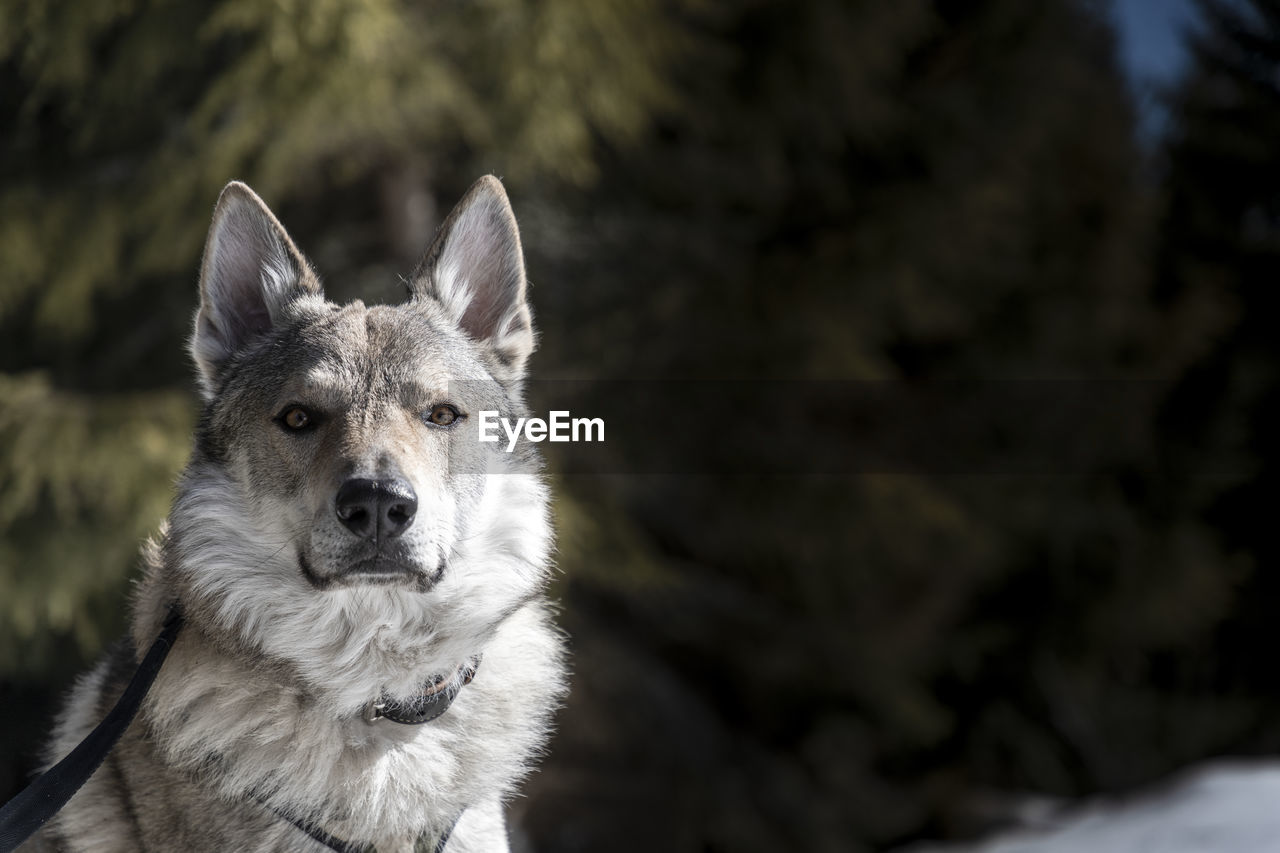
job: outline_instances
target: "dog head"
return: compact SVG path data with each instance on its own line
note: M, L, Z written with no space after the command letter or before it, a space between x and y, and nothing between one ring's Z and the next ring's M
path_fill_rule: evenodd
M410 281L410 298L396 307L326 302L318 278L271 211L245 184L231 183L219 198L206 247L191 347L205 404L192 464L183 477L168 538L189 604L239 640L293 664L318 681L338 683L365 697L372 681L411 685L434 667L447 668L468 657L509 614L539 592L546 580L550 544L546 493L532 448L509 454L478 440L478 411L495 410L512 419L523 414L521 380L535 342L518 231L507 197L496 178L478 180L450 215Z

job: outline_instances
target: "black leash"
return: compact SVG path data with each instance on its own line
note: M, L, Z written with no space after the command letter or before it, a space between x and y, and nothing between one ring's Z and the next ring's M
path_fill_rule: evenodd
M141 703L152 685L183 624L183 619L176 606L169 613L161 633L153 644L117 703L93 731L68 755L36 779L24 790L0 809L0 853L9 853L31 836L64 806L98 768L137 714Z

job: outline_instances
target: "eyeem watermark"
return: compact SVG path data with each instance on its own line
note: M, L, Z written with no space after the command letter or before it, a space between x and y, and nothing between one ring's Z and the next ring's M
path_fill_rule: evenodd
M604 442L606 437L603 418L572 418L570 411L556 410L549 412L549 421L538 418L518 418L513 426L509 419L500 416L496 410L480 410L479 415L479 441L484 442L499 442L498 430L500 426L508 440L505 452L513 452L522 430L526 440L537 443L546 440L553 442Z

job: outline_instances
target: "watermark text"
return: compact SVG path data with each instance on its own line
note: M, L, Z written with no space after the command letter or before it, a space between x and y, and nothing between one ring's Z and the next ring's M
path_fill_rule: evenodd
M508 439L505 451L509 453L513 451L522 432L526 440L537 443L546 440L553 442L605 442L605 426L602 418L573 418L568 410L552 410L547 421L536 417L516 419L514 426L508 418L500 417L496 410L480 410L479 415L479 441L484 442L500 442L499 427Z

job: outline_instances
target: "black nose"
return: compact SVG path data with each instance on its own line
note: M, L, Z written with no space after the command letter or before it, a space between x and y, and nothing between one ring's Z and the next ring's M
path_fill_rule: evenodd
M377 480L353 478L345 482L338 490L335 501L335 511L342 523L357 536L376 541L399 536L411 525L417 509L417 499L412 487L402 479Z

